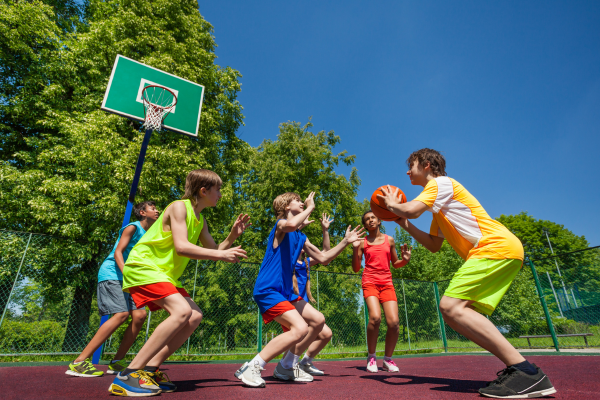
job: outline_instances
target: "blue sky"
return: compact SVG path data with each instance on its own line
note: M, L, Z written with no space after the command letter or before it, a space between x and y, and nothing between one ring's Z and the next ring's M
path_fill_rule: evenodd
M427 146L442 151L447 160L447 173L474 194L492 217L526 211L536 218L558 222L578 235L584 235L592 245L600 245L600 217L595 200L600 198L597 162L600 137L600 2L507 2L349 1L339 2L317 1L288 2L266 1L198 1L201 14L214 26L219 64L241 71L242 90L238 98L244 108L245 124L237 134L255 147L265 138L276 139L279 123L291 120L305 122L312 115L315 130L334 130L343 140L337 148L358 156L355 164L362 182L358 198L362 200L384 183L401 187L411 200L422 188L411 186L406 174L405 158L413 151ZM416 225L427 230L432 217L424 214ZM340 166L339 172L347 174L350 170Z

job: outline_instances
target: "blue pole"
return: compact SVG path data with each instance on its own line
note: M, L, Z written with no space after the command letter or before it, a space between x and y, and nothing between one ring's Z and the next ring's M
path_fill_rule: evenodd
M124 227L130 222L132 208L135 200L135 196L144 162L148 144L153 130L151 129L147 129L143 140L138 158L134 175L123 220L122 227ZM92 364L98 364L101 357L103 345L101 345L94 353L92 359ZM100 325L101 327L110 317L109 315L101 316Z

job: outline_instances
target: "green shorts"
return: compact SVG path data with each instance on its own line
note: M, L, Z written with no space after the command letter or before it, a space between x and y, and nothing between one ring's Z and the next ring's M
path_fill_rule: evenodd
M444 295L448 297L473 301L472 305L475 310L483 314L491 315L508 289L513 280L521 267L523 262L517 259L471 259L466 261L463 265L454 275Z

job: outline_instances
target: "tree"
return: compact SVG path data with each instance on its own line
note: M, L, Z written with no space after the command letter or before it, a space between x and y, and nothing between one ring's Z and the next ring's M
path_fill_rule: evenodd
M68 284L76 286L67 334L87 328L97 268L105 255L105 243L112 245L121 222L143 134L138 124L121 117L106 114L99 109L116 55L120 54L201 84L206 88L198 139L185 138L175 133L154 134L150 143L138 191L138 199L155 200L161 208L179 198L184 188L185 175L193 168L209 168L220 174L224 182L221 206L207 212L212 230L221 236L233 218L234 185L246 162L247 145L234 135L243 120L241 105L235 99L240 88L238 71L215 65L215 44L211 25L203 19L194 0L159 0L151 2L140 0L89 0L79 14L73 12L72 3L29 1L1 3L0 88L0 197L3 205L0 221L1 228L52 234L76 240L62 242L53 266L44 273L45 287L55 291L62 290L65 274L69 276Z

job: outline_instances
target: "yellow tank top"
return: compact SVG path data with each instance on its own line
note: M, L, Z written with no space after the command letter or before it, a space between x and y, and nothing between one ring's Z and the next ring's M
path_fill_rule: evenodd
M163 212L158 219L131 250L123 270L123 290L129 292L128 288L162 282L169 282L178 287L182 287L179 279L186 267L190 259L177 254L175 250L171 231L163 232L163 219L165 212ZM189 243L196 244L204 224L204 218L200 214L200 221L196 217L190 200L177 200L184 202L187 211L186 222Z

